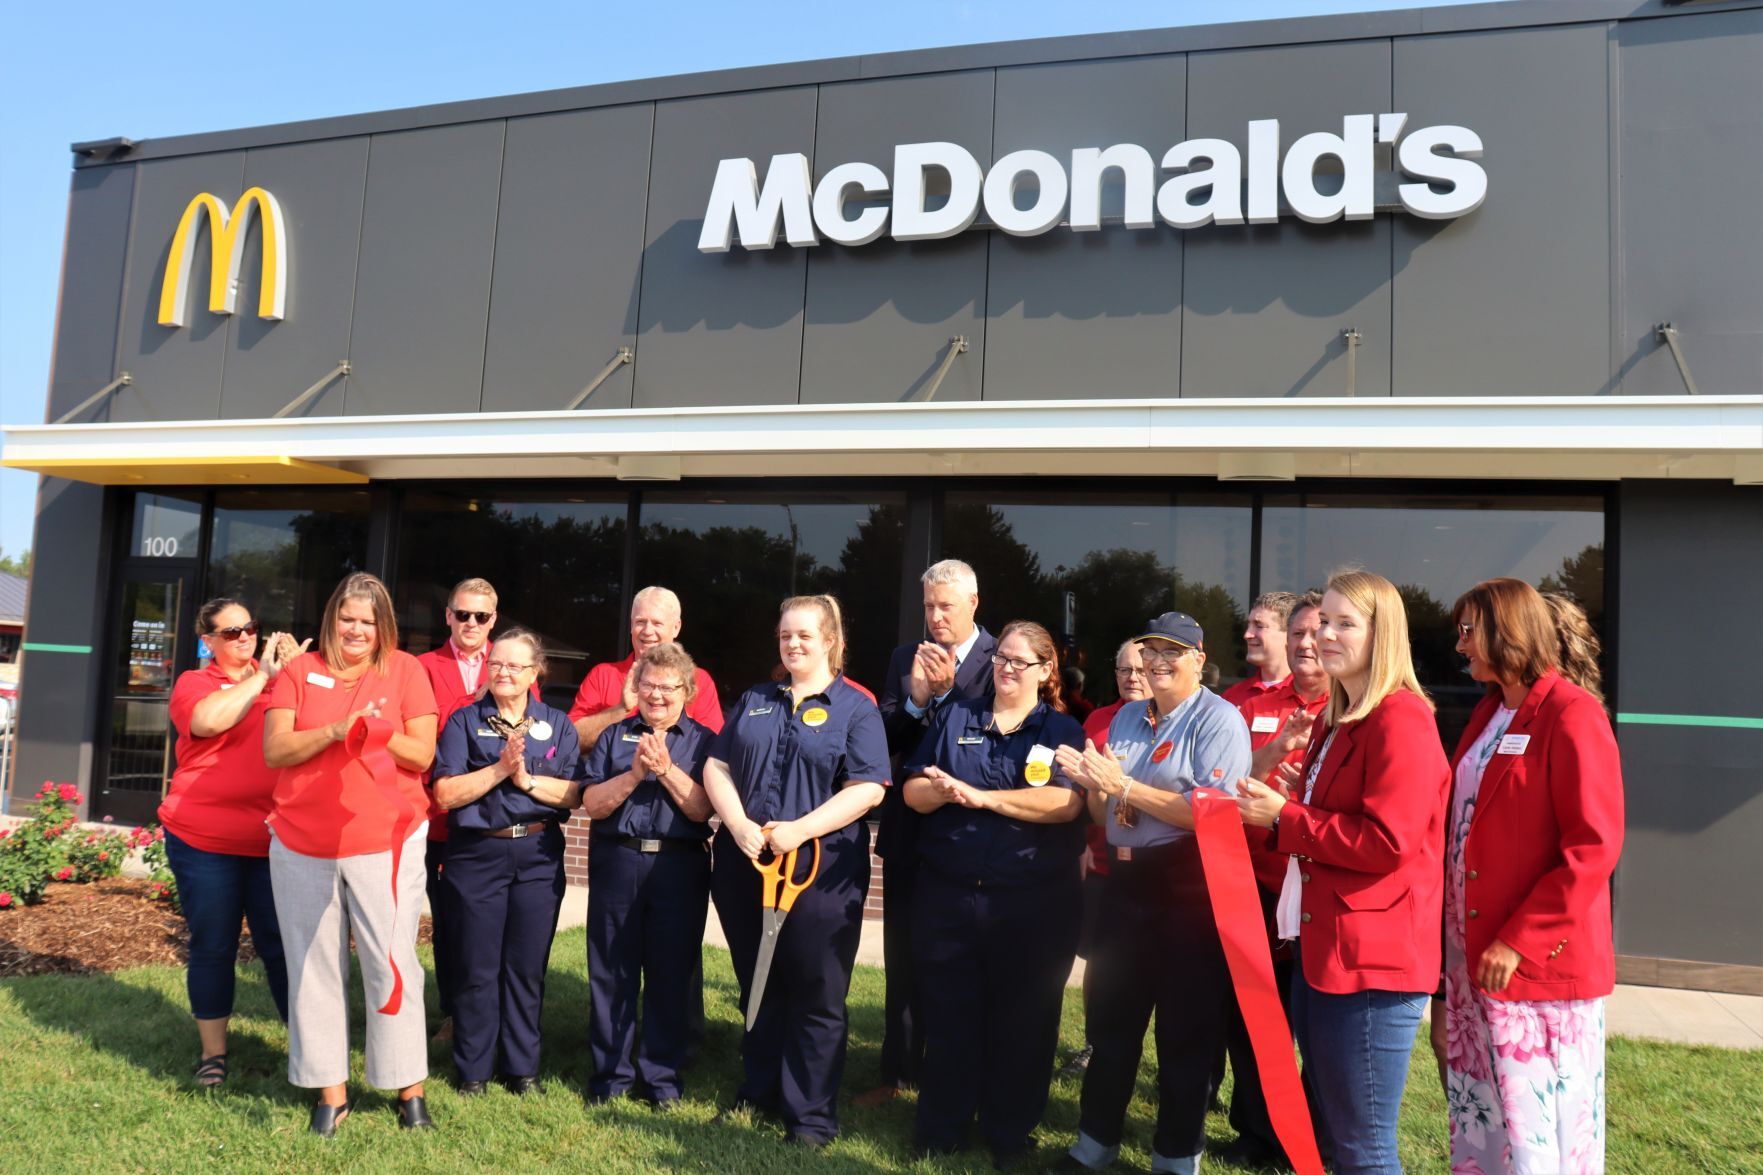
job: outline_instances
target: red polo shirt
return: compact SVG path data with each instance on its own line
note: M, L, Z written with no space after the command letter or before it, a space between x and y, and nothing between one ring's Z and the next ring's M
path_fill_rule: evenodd
M1258 672L1253 676L1245 679L1226 689L1221 696L1228 702L1240 708L1247 701L1261 694L1288 686L1291 680L1289 672L1285 677L1273 682L1263 681Z
M267 684L237 723L227 730L205 738L192 735L190 726L196 704L218 691L237 687L216 663L205 668L187 671L179 676L169 702L170 719L177 732L177 768L157 815L164 828L188 844L207 852L253 857L268 856L269 834L264 821L270 812L277 772L265 766L262 747L264 717L273 683Z
M1088 871L1100 875L1107 875L1110 871L1109 856L1107 849L1105 827L1093 821L1089 821L1085 828ZM1087 739L1096 743L1099 748L1106 744L1108 731L1115 714L1122 708L1123 701L1118 700L1114 703L1093 710L1083 721L1083 728Z
M569 713L572 722L621 703L624 683L636 659L635 652L618 663L601 663L593 666L583 681ZM696 695L686 709L685 714L717 733L723 728L723 716L716 688L710 677L701 667L695 673L697 688ZM636 708L626 712L626 718L637 713Z
M1301 707L1313 717L1319 716L1329 702L1327 688L1315 699L1306 701L1298 695L1289 676L1275 687L1255 692L1238 707L1250 729L1252 750L1258 750L1274 738L1292 713ZM1264 887L1276 894L1283 885L1287 855L1272 850L1270 837L1257 830L1250 830L1249 844L1257 878ZM1302 766L1307 748L1298 748L1281 761Z

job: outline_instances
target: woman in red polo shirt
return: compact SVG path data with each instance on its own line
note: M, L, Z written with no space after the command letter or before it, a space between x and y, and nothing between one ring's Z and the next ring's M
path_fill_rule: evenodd
M1609 882L1620 854L1625 824L1621 764L1593 668L1577 657L1580 685L1563 675L1562 637L1590 631L1582 616L1567 615L1567 633L1560 632L1548 601L1522 580L1503 578L1481 582L1458 600L1452 612L1471 676L1488 687L1458 746L1447 848L1445 1061L1453 1170L1493 1172L1589 1172L1604 1170L1604 999L1614 988L1614 963Z
M416 658L399 650L392 603L383 582L358 572L341 581L326 606L316 651L297 656L280 675L269 697L263 757L278 774L272 797L270 863L290 976L289 1071L292 1084L322 1091L310 1119L312 1132L328 1137L347 1113L349 933L354 935L367 999L366 1078L374 1087L399 1089L399 1119L404 1128L433 1127L422 1094L428 1067L420 966L414 946L424 892L427 797L423 780L435 752L437 708L427 674Z
M221 597L205 604L198 612L197 633L213 655L209 666L180 674L169 701L170 718L177 733L177 767L157 814L190 936L187 990L202 1049L194 1080L201 1086L219 1086L227 1077L227 1030L234 1003L235 969L242 919L248 922L256 955L263 962L270 991L283 1021L288 1017L287 973L267 862L269 836L264 822L269 813L275 774L265 766L260 747L269 686L287 660L305 650L283 632L266 637L261 662L254 659L260 627L244 603Z
M1319 608L1318 653L1330 681L1330 697L1300 769L1281 767L1276 790L1250 778L1239 783L1239 805L1246 823L1274 830L1273 847L1290 856L1276 914L1279 936L1293 941L1297 959L1292 988L1292 1023L1334 1147L1334 1170L1341 1175L1400 1175L1396 1123L1419 1019L1440 976L1444 821L1450 774L1429 702L1415 675L1403 602L1394 585L1381 576L1357 570L1332 576Z

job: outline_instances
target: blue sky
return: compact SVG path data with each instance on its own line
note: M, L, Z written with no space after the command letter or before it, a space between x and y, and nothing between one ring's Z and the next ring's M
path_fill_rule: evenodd
M0 45L0 423L42 423L54 326L72 142L113 137L147 138L703 70L959 44L1335 12L1415 7L1409 0L1313 0L1116 2L1105 6L1018 0L956 3L896 0L889 4L651 2L632 4L347 4L318 0L292 5L167 6L87 1L9 6ZM0 548L13 555L32 545L35 477L0 471Z

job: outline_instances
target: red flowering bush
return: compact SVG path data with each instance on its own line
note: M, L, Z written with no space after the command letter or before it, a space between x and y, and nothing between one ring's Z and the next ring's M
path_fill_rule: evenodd
M88 882L117 875L131 846L130 839L117 832L80 832L76 815L81 796L75 785L45 782L34 796L35 812L31 820L9 832L0 832L0 891L8 899L0 904L0 911L40 901L49 881Z
M181 912L181 904L174 875L169 868L162 829L156 825L147 825L134 830L127 836L127 849L132 850L139 849L150 874L150 899L167 901L173 909Z

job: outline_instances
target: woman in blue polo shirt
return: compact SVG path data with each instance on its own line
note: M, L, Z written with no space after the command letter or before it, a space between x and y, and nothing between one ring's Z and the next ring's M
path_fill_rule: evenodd
M1056 647L1045 627L1016 620L1003 628L992 656L994 695L941 707L906 769L905 802L926 817L918 835L919 879L913 910L913 944L927 1041L918 1102L915 1147L927 1155L960 1150L974 1115L1000 1169L1008 1168L1032 1154L1031 1134L1044 1111L1057 1041L1063 990L1075 956L1081 917L1081 872L1083 795L1053 760L1056 747L1082 750L1083 727L1063 710Z
M476 1096L498 1072L513 1092L524 1093L536 1087L540 1052L539 1022L550 948L565 887L562 822L575 795L580 743L566 714L532 698L529 691L546 671L542 646L536 634L515 628L494 642L487 661L488 687L481 699L456 709L439 736L432 787L437 803L449 813L449 834L438 896L454 929L458 972L453 1053L460 1093Z
M730 947L745 1008L752 987L761 931L761 876L752 864L768 849L781 855L799 847L811 858L813 840L820 840L820 868L811 886L797 898L779 936L757 1020L743 1040L744 1077L734 1107L780 1115L794 1143L820 1148L838 1133L836 1102L846 1049L846 999L858 943L869 874L869 835L863 817L880 802L890 779L885 732L875 703L841 675L845 639L838 604L830 595L793 597L784 601L777 637L787 680L760 684L745 691L713 745L704 769L704 785L723 824L713 843L712 895ZM799 862L798 879L807 875L808 861Z
M584 758L581 806L593 825L589 861L588 952L591 1005L589 1043L593 1067L588 1100L598 1103L631 1092L640 1077L646 1097L656 1109L672 1109L682 1092L681 1072L688 1047L692 984L696 982L710 885L710 801L701 783L702 763L714 732L685 715L697 691L697 666L681 645L667 641L642 652L631 667L639 711L607 728ZM642 1007L641 1043L637 1043L638 998Z

